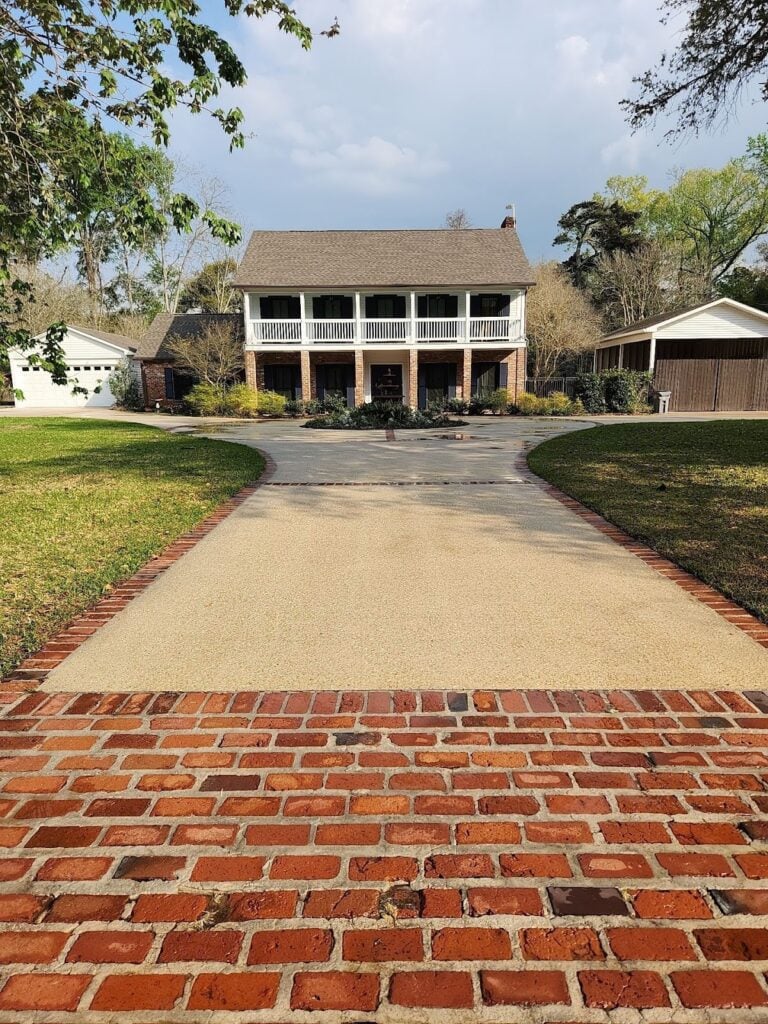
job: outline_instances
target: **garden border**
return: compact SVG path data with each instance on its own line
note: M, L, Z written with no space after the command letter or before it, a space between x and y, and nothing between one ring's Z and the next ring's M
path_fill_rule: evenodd
M9 675L0 680L3 691L23 690L28 691L36 689L44 682L49 673L148 587L161 575L229 516L273 476L277 468L274 459L262 449L254 448L264 459L264 468L258 480L244 486L231 497L220 504L191 530L178 537L157 555L152 557L130 576L116 585L102 598L53 636L34 654L23 660Z
M528 454L539 444L529 444L524 446L516 461L516 468L535 485L580 517L601 533L639 558L652 569L689 593L692 597L747 634L768 653L768 626L746 609L651 547L631 535L603 516L536 474L528 464Z

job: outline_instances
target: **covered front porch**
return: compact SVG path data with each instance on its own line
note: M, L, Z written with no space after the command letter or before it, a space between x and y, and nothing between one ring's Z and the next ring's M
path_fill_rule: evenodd
M256 390L276 391L289 401L324 401L330 397L341 399L350 407L373 401L392 401L423 409L436 405L444 405L451 399L483 398L499 388L506 389L511 399L525 388L525 348L493 350L467 348L433 351L401 347L396 350L389 349L315 352L304 349L291 352L264 352L246 351L246 374L248 383Z

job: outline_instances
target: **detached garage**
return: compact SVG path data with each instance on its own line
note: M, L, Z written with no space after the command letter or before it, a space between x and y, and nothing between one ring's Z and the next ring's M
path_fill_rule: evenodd
M665 314L642 321L616 331L603 338L595 353L596 371L619 367L652 371L656 391L671 391L670 407L671 411L743 411L768 410L768 314L730 299L725 298L673 314Z
M85 328L70 325L62 342L69 378L68 385L58 385L53 382L49 373L38 366L30 365L27 352L12 350L10 356L12 387L23 393L23 399L16 399L17 408L74 408L111 407L115 401L109 387L109 377L121 359L127 356L133 358L136 350L136 343L124 336L89 327ZM75 384L87 389L88 395L71 393Z

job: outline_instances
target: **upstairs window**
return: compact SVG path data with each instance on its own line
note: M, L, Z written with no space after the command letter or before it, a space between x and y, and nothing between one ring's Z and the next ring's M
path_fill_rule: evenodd
M490 318L495 317L503 317L509 315L509 306L510 300L508 295L498 294L481 294L479 295L471 295L470 300L470 315L474 317Z
M315 296L312 301L312 310L314 319L354 319L354 305L352 296L330 295Z
M368 319L404 319L406 315L406 300L404 296L392 295L372 295L365 298L365 314Z
M300 300L298 296L262 296L260 300L260 308L261 318L267 320L279 320L300 319Z
M420 318L432 318L441 319L456 318L458 314L458 297L454 295L433 294L417 296L417 313Z

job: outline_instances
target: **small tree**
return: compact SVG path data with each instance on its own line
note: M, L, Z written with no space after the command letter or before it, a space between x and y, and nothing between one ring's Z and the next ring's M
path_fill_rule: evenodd
M596 265L593 288L595 299L603 313L605 327L609 330L628 325L659 313L677 304L677 297L674 287L677 265L674 252L656 241L643 242L634 252L618 252L601 257Z
M470 228L472 225L468 213L464 208L458 208L446 214L444 225L447 228L455 230Z
M168 347L174 357L179 368L188 372L200 381L217 386L226 386L240 377L244 366L243 345L230 323L213 322L206 323L200 333L190 336L177 336L170 339Z
M594 349L601 336L601 326L599 318L585 294L572 284L567 273L555 262L539 264L535 269L536 285L527 296L527 326L529 338L530 368L532 376L539 378L550 378L556 375L565 359Z
M140 409L142 405L140 389L134 367L131 358L126 356L120 360L110 375L109 380L109 387L118 407L133 410Z
M203 312L222 313L238 311L241 307L240 293L233 288L231 283L238 266L238 261L230 256L205 263L201 268L186 284L178 299L178 307L183 311L192 308L200 308Z

